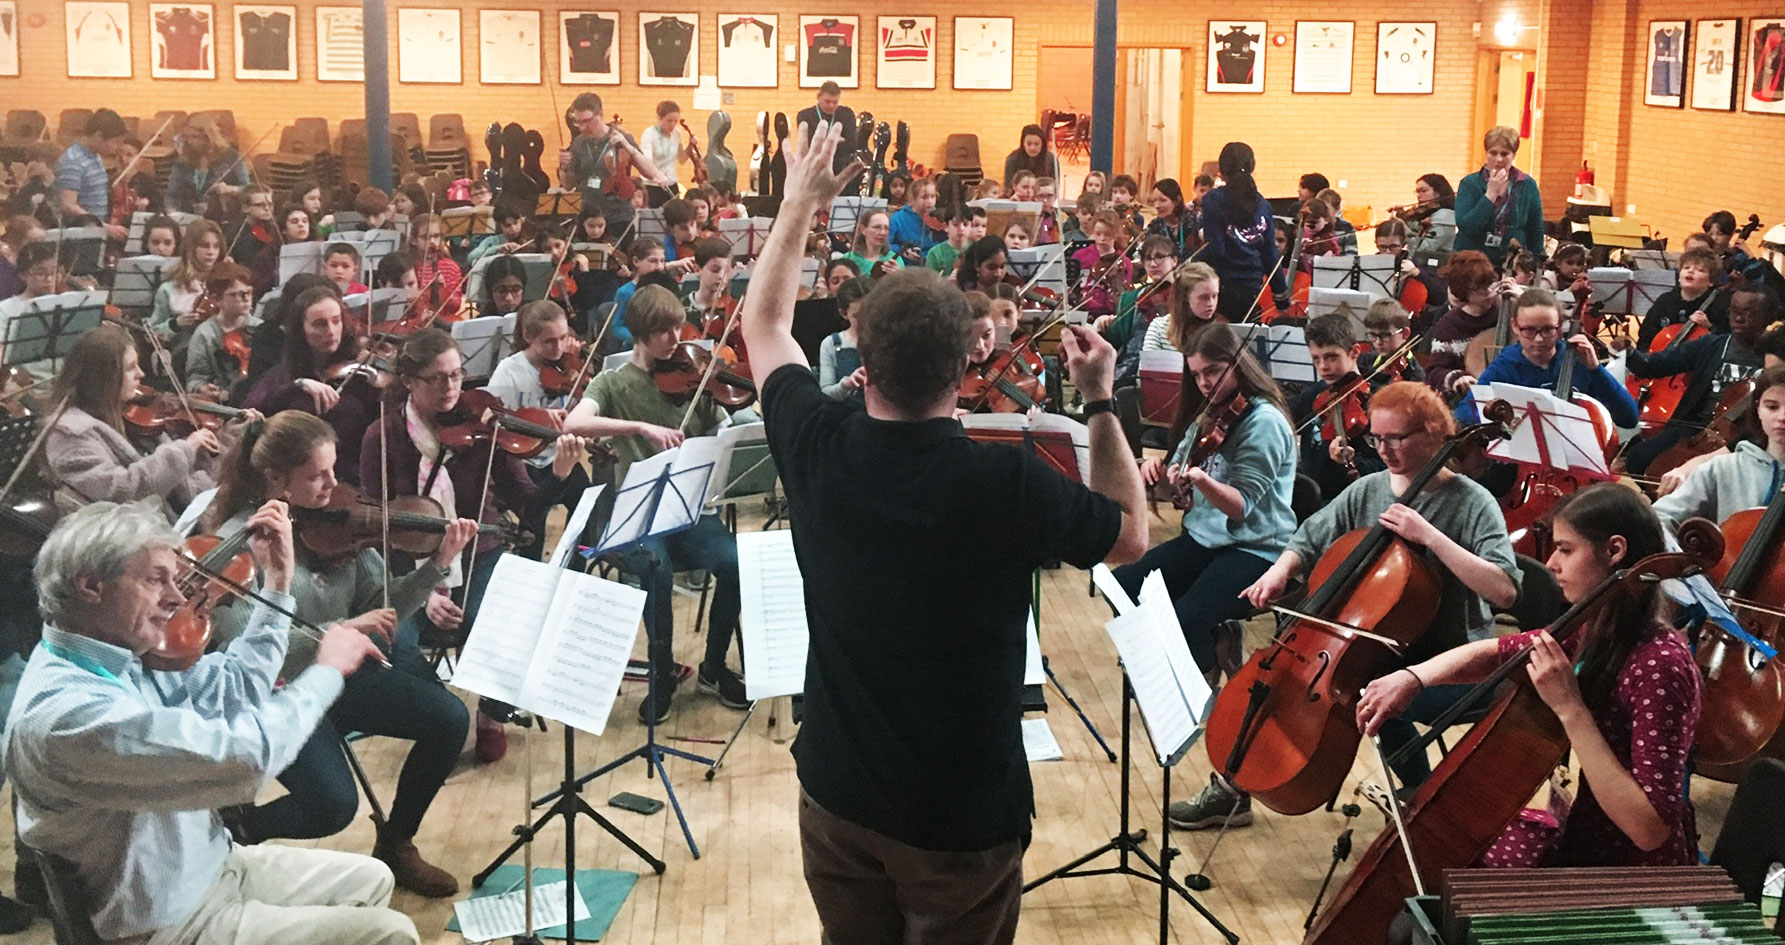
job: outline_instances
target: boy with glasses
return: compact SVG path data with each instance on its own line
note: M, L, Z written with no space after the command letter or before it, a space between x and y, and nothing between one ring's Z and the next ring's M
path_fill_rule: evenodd
M185 382L189 389L201 392L208 391L224 399L231 386L244 378L248 358L237 353L247 351L246 326L254 301L254 292L248 268L225 260L213 268L206 281L206 294L218 301L216 314L197 325L185 351L184 372Z

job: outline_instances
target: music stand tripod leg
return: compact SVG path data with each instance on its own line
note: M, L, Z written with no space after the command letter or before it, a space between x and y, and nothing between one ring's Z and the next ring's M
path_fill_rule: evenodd
M718 769L723 763L727 755L749 723L757 708L758 702L753 699L748 708L733 732L709 767L705 774L705 780L712 781Z

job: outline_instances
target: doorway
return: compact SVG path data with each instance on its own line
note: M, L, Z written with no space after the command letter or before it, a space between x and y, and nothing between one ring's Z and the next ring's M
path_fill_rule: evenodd
M1191 50L1176 48L1124 48L1118 49L1113 160L1117 172L1131 174L1140 184L1143 201L1156 180L1170 176L1188 182L1200 167L1187 152L1193 94L1198 82L1197 61ZM1052 110L1065 114L1089 115L1094 84L1091 46L1041 48L1037 111ZM1088 146L1071 148L1057 136L1053 143L1061 159L1062 175L1059 192L1064 196L1076 196L1089 169Z
M1534 50L1491 48L1481 50L1478 57L1475 109L1475 124L1478 134L1491 127L1502 125L1517 129L1523 142L1521 154L1534 155L1534 101L1536 77L1536 54ZM1479 161L1478 141L1472 141L1472 160Z

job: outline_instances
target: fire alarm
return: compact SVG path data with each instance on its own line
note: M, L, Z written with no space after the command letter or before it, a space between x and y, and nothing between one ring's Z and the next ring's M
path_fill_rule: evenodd
M1281 47L1287 43L1287 38L1285 34L1281 33L1278 33L1272 36L1272 43L1274 46Z
M46 17L41 13L34 12L26 17L26 25L32 28L42 28L47 22Z

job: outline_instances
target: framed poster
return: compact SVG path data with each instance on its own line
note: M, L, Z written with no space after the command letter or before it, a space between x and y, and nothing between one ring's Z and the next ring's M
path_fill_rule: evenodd
M1735 90L1740 78L1740 19L1698 20L1692 45L1692 80L1691 102L1694 109L1732 111L1735 106Z
M317 28L316 43L317 77L319 81L364 82L364 49L362 11L361 7L320 6L315 11Z
M694 86L698 85L698 44L699 14L694 12L680 13L652 13L640 12L639 16L639 85Z
M1014 19L1007 17L954 17L954 66L953 87L958 90L1010 90L1013 86Z
M816 88L832 80L843 88L859 88L859 18L855 16L802 16L798 18L801 34L798 40L799 84L801 88Z
M151 77L159 79L216 79L213 7L209 4L151 3L149 7L151 52Z
M15 77L19 75L18 19L16 5L16 0L0 0L0 76Z
M1262 93L1265 87L1265 45L1263 41L1267 25L1265 21L1210 20L1209 25L1209 46L1206 88L1207 92Z
M620 82L618 33L619 15L618 11L559 11L559 47L560 83L568 85L616 85Z
M1756 17L1749 21L1746 46L1747 58L1743 88L1743 108L1745 112L1769 114L1785 114L1785 17Z
M298 78L295 24L298 12L293 6L237 5L232 10L235 23L235 77L239 80L273 80L294 81Z
M717 83L723 87L777 87L779 58L776 43L784 37L778 35L778 16L774 14L750 14L720 13L717 18Z
M1685 72L1687 61L1687 20L1656 20L1649 22L1644 99L1646 105L1676 108L1684 107Z
M1294 70L1292 88L1293 93L1346 94L1351 93L1355 23L1350 21L1298 21L1296 25Z
M936 18L921 16L879 16L877 24L878 39L877 54L876 87L883 89L934 89L936 73Z
M541 13L536 11L482 9L479 13L480 59L480 81L484 84L538 84L542 83L541 64Z
M452 9L399 8L397 12L398 56L398 80L402 83L435 83L458 84L462 82L461 28L460 11Z
M1378 26L1375 83L1376 94L1429 94L1434 91L1436 22L1380 22Z
M71 0L65 4L65 18L67 73L69 77L127 78L132 77L130 17L130 7L128 2L88 2L84 0Z

